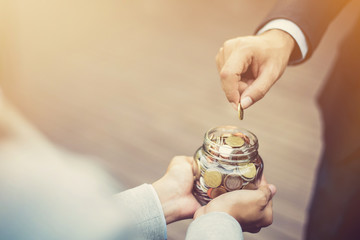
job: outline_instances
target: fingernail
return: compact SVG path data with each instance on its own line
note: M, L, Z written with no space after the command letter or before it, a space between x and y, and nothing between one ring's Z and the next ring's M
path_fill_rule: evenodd
M238 104L237 104L233 102L231 104L233 108L237 111L238 107Z
M249 96L244 97L246 98L241 99L241 105L243 109L245 109L252 105L253 101L252 100Z
M275 186L271 184L268 185L268 186L272 194L272 196L274 196L277 190Z

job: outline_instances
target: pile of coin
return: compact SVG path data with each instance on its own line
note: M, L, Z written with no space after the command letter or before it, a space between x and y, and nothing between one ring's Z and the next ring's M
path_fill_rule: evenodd
M207 137L208 141L204 141L204 145L195 153L194 160L194 188L193 192L198 201L203 205L207 203L212 199L227 192L242 189L251 189L256 188L257 181L261 178L263 166L262 158L257 153L257 149L246 135L240 132L234 133L223 133L217 136L214 134Z

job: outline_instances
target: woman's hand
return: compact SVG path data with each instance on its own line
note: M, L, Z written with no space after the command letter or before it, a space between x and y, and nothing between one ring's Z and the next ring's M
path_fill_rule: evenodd
M175 221L184 219L188 218L192 218L195 212L200 206L200 205L195 198L192 193L193 183L194 185L193 165L194 161L192 157L176 156L172 160L164 176L156 182L152 184L156 191L158 195L163 208L164 213L167 224Z
M272 198L276 192L276 186L267 183L264 177L263 177L257 190L239 190L223 194L209 202L207 205L200 208L195 212L194 218L196 218L207 213L214 212L223 212L227 213L236 219L240 224L243 230L254 233L260 231L262 227L269 226L272 222L273 217L272 206Z

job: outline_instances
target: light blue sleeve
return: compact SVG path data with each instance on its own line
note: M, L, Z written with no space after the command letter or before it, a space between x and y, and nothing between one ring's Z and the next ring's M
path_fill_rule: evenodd
M86 161L67 161L60 157L33 157L22 152L8 159L0 154L0 239L33 240L45 239L58 240L97 240L164 239L166 235L166 225L159 199L151 185L146 184L118 194L118 189L108 175L97 166Z
M186 240L205 240L203 239L210 240L243 240L242 230L240 225L233 217L226 213L218 212L212 212L214 213L209 213L199 217L191 223L187 231Z
M148 184L144 184L135 188L127 190L116 195L117 200L121 206L125 206L128 216L129 220L135 228L135 236L132 237L132 239L138 239L149 240L154 239L161 240L167 238L166 226L166 222L160 201L152 185Z

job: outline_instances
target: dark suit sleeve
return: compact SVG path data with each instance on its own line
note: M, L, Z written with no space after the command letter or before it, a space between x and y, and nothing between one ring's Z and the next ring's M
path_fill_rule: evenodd
M289 20L297 24L301 29L305 35L308 46L308 52L306 59L310 57L318 45L328 26L331 22L339 13L346 4L351 1L347 0L279 0L275 7L265 19L258 29L260 29L267 23L272 20L281 18ZM296 49L292 57L297 57L300 53L299 49Z

